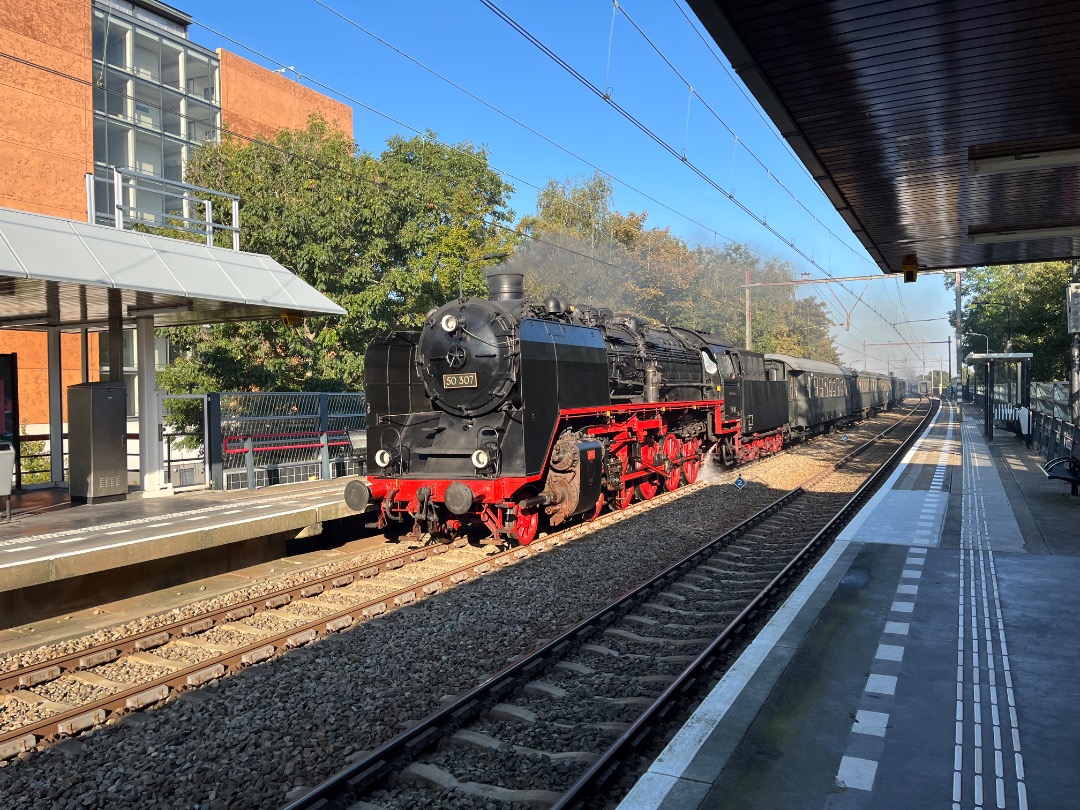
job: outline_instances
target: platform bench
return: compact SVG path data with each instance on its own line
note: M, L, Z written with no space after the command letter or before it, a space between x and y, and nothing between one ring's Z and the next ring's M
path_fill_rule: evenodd
M1071 485L1071 494L1075 496L1080 495L1080 442L1074 441L1072 447L1070 455L1051 459L1040 467L1048 479L1065 481Z

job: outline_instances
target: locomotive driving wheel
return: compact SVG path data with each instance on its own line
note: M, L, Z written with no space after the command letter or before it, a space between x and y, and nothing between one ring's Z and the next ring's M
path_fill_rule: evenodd
M513 513L515 517L513 525L509 533L510 538L516 540L522 545L527 545L535 539L538 533L540 516L538 508L523 509L519 503L514 508Z
M659 485L654 479L653 475L651 474L647 477L640 479L636 487L637 493L642 500L648 500L653 498L659 490ZM651 467L655 463L656 449L656 444L651 444L642 443L640 447L641 460L643 465Z
M682 467L682 471L684 479L687 484L691 484L695 483L699 475L701 466L701 441L698 437L684 444L684 455L686 459Z
M673 491L679 487L682 473L682 460L683 444L676 435L670 433L664 438L663 449L666 456L669 470L664 479L664 486L669 491Z

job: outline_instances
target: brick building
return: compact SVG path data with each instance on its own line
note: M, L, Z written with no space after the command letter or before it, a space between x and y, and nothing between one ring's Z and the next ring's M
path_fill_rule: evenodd
M268 137L279 129L301 127L315 112L352 134L351 108L225 50L210 51L188 38L190 16L157 0L37 0L28 3L0 3L0 206L82 221L88 220L87 174L95 175L95 221L112 222L111 169L116 166L178 181L193 147L219 137L222 127L245 137ZM0 329L0 352L18 354L20 421L29 427L48 423L46 333ZM61 338L62 385L98 378L104 362L98 338L91 331L84 346L80 333L66 333ZM151 218L179 213L179 200L162 190L140 190L134 204ZM134 377L133 354L125 343L125 376Z

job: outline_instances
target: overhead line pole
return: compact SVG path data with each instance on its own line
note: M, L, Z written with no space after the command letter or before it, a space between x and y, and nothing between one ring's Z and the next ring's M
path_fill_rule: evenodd
M805 279L775 282L763 282L751 283L749 269L746 273L746 283L742 286L745 290L745 326L747 349L751 348L751 289L759 287L796 286L841 283L853 281L891 280L897 275L883 273L870 275L847 277L832 277L821 279ZM956 347L958 375L961 367L960 329L962 320L960 286L961 275L967 268L959 268L946 270L920 271L919 275L943 275L949 273L955 274L956 283L957 313ZM854 308L846 312L848 329L850 327L850 318ZM868 344L864 342L864 371L866 366L865 353L865 345L894 345L894 344ZM865 290L858 296L855 306L860 302ZM905 344L895 344L896 345L911 345L919 341L910 341Z
M750 271L748 268L745 272L746 285L745 285L745 340L747 350L752 350L751 317L751 287L756 285L751 285L750 280Z

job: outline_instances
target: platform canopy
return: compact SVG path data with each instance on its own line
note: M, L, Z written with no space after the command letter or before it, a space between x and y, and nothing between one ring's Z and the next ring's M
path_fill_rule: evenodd
M926 270L1080 257L1080 33L1080 11L1075 0L1036 2L1029 0L841 0L796 2L728 0L687 0L696 14L769 116L884 273L901 272L906 261Z
M990 363L1013 363L1025 361L1030 361L1033 357L1033 353L971 353L966 356L964 360L965 364L972 365Z
M120 301L123 319L152 317L155 327L283 317L342 316L346 311L268 256L225 249L163 237L0 208L0 328L71 327L104 326L108 319L110 298Z

